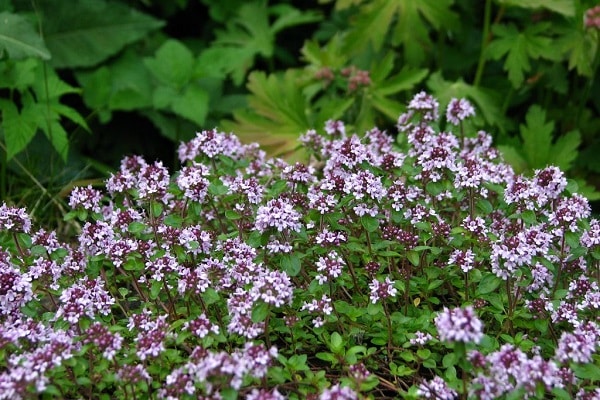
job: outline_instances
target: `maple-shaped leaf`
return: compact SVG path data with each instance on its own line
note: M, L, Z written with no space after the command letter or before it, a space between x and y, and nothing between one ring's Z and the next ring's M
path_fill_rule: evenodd
M520 129L521 137L523 141L522 151L531 169L544 168L548 163L552 142L552 135L554 128L554 122L550 121L546 123L546 113L539 105L533 105L528 111L525 118L526 124L521 124Z
M521 143L514 145L508 152L506 147L502 149L509 162L510 158L515 159L516 154L520 155L519 166L512 165L518 173L527 170L532 170L544 168L549 165L554 165L565 171L570 169L573 162L578 156L578 148L581 143L581 138L578 131L571 131L562 135L553 143L553 134L555 126L554 121L546 121L546 113L544 109L538 105L534 105L529 108L525 118L525 124L520 124L520 131Z
M235 18L231 19L226 25L226 29L217 31L216 38L211 47L216 63L220 59L227 60L227 65L223 64L222 68L234 78L234 83L241 84L248 70L252 67L255 57L259 55L268 58L274 57L276 35L282 30L297 25L321 21L321 15L311 11L300 11L289 5L279 5L268 8L265 1L257 1L247 3L240 7ZM271 24L270 19L274 16L275 20Z
M458 15L451 8L453 0L375 0L360 7L360 12L354 22L346 41L346 51L353 54L361 51L371 45L376 51L381 49L391 27L392 29L392 44L396 46L403 45L406 61L412 65L419 65L424 61L428 48L433 47L430 32L431 28L438 30L443 28L448 29L457 28L459 21Z
M568 57L568 66L570 70L576 69L578 74L591 78L594 72L593 64L598 51L599 41L599 34L598 30L592 29L583 29L583 26L576 29L569 27L562 32L560 37L557 41L557 46L562 53L567 53Z
M288 70L284 75L267 75L263 72L254 72L249 75L247 88L251 93L248 101L249 109L240 109L234 112L234 121L222 121L222 129L234 131L245 143L258 142L272 155L282 156L293 152L299 144L297 138L312 127L307 114L310 107L308 101L297 84L298 73L302 71Z
M520 32L513 23L506 25L493 25L492 31L496 37L489 45L486 50L490 58L497 60L505 56L504 68L508 73L508 77L515 88L519 87L523 82L525 78L525 73L531 70L531 59L544 58L550 60L558 60L561 56L560 52L557 52L552 40L548 37L542 35L549 30L551 24L545 23L541 23L529 26Z

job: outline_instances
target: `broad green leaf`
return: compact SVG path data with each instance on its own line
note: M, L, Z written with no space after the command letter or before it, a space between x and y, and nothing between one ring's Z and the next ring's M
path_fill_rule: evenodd
M198 126L202 126L205 122L206 117L208 110L209 97L206 91L196 85L192 84L185 89L184 93L175 100L172 105L172 109L176 114L186 118L191 121L195 122Z
M553 41L548 37L541 35L550 29L550 23L541 23L529 25L524 31L520 32L513 23L506 25L493 25L492 31L496 37L486 49L490 57L497 60L505 56L504 68L508 73L509 79L515 88L520 87L526 77L523 75L531 70L531 66L530 59L537 59L541 57L551 60L555 60L559 59L561 55L557 52Z
M32 110L25 108L20 112L12 101L1 100L0 105L0 109L2 113L2 126L4 130L4 137L6 145L6 158L9 160L26 148L35 135L38 126L35 118L31 113Z
M75 94L80 93L80 89L72 86L60 79L56 72L50 68L46 69L42 68L38 68L36 71L36 78L32 86L32 88L36 95L37 101L57 101L62 96L66 94Z
M262 72L254 72L249 75L248 88L252 94L248 100L249 106L252 111L244 110L238 110L234 112L235 122L223 121L221 125L226 130L235 131L244 142L259 142L270 154L279 155L293 153L294 157L301 158L303 153L294 151L298 146L297 137L313 127L308 118L307 112L310 108L307 100L303 95L297 84L297 75L303 71L288 70L282 77L273 74L268 76Z
M87 105L93 109L99 109L122 110L127 111L152 107L153 94L152 81L152 76L137 54L132 51L126 51L112 63L98 69L91 73L78 73L76 76L83 89L83 96Z
M21 91L31 86L35 81L35 76L36 69L40 66L40 62L36 59L32 58L18 61L10 60L6 60L0 64L0 88L5 88L16 89Z
M523 141L523 152L530 168L545 168L550 158L550 152L552 141L552 133L554 129L554 123L551 121L546 124L546 112L538 105L531 106L526 115L526 125L520 125L520 130Z
M3 11L0 15L0 58L21 59L29 57L34 57L46 60L50 59L51 56L42 39L35 30L28 20L23 16Z
M68 119L83 128L90 133L90 128L89 128L85 119L81 115L78 111L66 105L59 103L57 103L52 106L53 111Z
M480 87L473 86L466 83L461 79L453 82L444 80L443 75L439 71L430 75L427 81L427 87L433 92L440 104L440 110L445 110L445 108L452 98L467 98L473 101L476 106L476 113L480 112L488 123L497 127L502 128L506 124L506 120L501 110L501 104L502 100L495 91Z
M40 3L41 12L44 17L43 30L47 45L52 55L52 65L58 68L90 67L99 63L122 50L126 46L146 37L150 32L164 26L163 22L118 2L107 2L103 0L74 0L53 2L45 1Z
M180 42L175 40L168 40L157 50L154 57L144 59L144 63L156 79L162 84L171 86L175 88L180 88L190 81L193 73L195 60L191 51L184 45Z
M168 86L159 86L155 88L152 96L152 100L154 108L160 109L164 109L168 107L175 101L179 94L175 88Z
M376 0L366 4L361 8L361 12L356 18L356 23L346 39L346 52L351 53L356 53L372 45L376 51L382 48L384 40L391 25L394 17L398 10L399 6L398 2L385 0Z
M259 303L253 307L251 314L251 320L255 323L261 322L264 321L269 313L270 309L268 304L263 302Z
M430 35L430 27L439 30L443 28L452 28L458 26L458 15L450 9L454 0L376 0L369 3L361 4L360 11L356 17L346 40L346 52L353 54L359 53L371 46L377 51L381 49L391 27L392 30L392 44L396 46L402 45L406 59L410 65L421 65L429 48L433 47Z
M425 79L428 73L428 69L414 69L407 66L404 66L399 73L379 83L373 77L373 81L376 82L376 92L381 95L385 96L398 93L399 92L413 89L414 87Z
M573 162L578 156L578 149L581 143L581 136L579 131L570 131L558 137L555 143L552 147L550 158L550 164L558 166L561 170L566 171L570 170Z
M522 0L497 0L499 3L511 6L534 9L545 8L552 11L559 13L565 16L570 17L574 16L575 12L575 2L572 0L528 0L524 1Z

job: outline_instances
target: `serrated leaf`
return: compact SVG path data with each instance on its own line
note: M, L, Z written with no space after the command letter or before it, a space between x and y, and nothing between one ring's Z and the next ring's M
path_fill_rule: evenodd
M507 57L504 63L504 68L508 73L509 79L515 88L519 88L525 79L524 74L531 70L530 59L537 59L541 57L552 60L557 60L560 56L557 52L552 40L546 37L541 34L549 30L551 24L545 23L533 24L527 27L521 33L513 23L506 25L493 25L492 31L496 37L489 45L486 50L491 58L498 60L503 57Z
M6 60L0 64L0 88L5 88L16 89L22 91L26 89L35 82L35 74L37 69L41 64L37 59L31 58L20 61L16 61Z
M52 55L52 65L58 68L89 67L97 64L120 51L127 45L142 39L150 32L164 26L163 22L129 7L122 3L114 2L109 3L102 0L74 0L76 1L40 2L41 11L44 18L43 30L47 45Z
M270 14L277 15L277 19L273 23L270 29L273 34L277 33L285 29L299 25L318 22L322 20L322 14L309 10L300 10L287 4L278 4L269 7Z
M298 146L297 137L312 127L308 119L307 112L310 108L307 100L296 83L296 77L300 71L288 70L283 76L271 75L267 76L264 72L254 72L249 75L248 88L252 94L248 101L251 111L242 109L234 112L235 122L225 121L221 123L223 129L233 131L245 142L259 142L269 154L282 156L291 155L300 159L305 155L304 151L295 151Z
M581 143L581 136L579 131L571 131L559 136L552 148L550 160L550 164L558 166L561 170L566 171L570 170L573 162L578 157L578 149Z
M593 65L598 49L598 31L593 29L567 29L557 41L557 47L561 50L560 53L567 53L569 58L568 66L569 70L576 69L579 75L590 77L593 75Z
M156 79L161 83L178 89L190 81L193 73L195 60L193 54L187 47L177 40L167 40L156 52L154 57L144 59L144 63Z
M7 12L2 12L0 15L0 58L21 59L29 57L34 57L48 60L51 56L44 42L27 19L20 15L14 14ZM3 53L7 53L8 57Z
M550 152L552 140L552 133L554 129L554 123L551 121L546 124L546 113L539 105L532 105L529 109L526 115L526 125L520 125L520 131L523 142L523 153L528 163L529 167L533 169L546 167L550 158Z
M0 104L0 109L2 112L2 124L4 131L4 135L6 146L6 158L9 160L26 148L35 135L38 126L35 118L31 113L32 110L25 108L20 112L13 102L3 100Z

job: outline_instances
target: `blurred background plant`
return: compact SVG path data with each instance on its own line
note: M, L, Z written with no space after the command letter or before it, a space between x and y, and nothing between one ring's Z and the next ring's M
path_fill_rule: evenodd
M305 156L297 150L297 137L308 129L321 130L328 119L344 120L349 131L363 132L377 125L394 135L396 119L415 92L424 89L440 99L442 110L452 97L468 97L478 109L472 124L493 134L502 153L518 172L527 173L550 164L561 166L591 200L600 200L600 135L600 85L598 81L600 8L594 0L347 0L294 1L288 0L86 0L64 1L38 0L0 0L0 197L14 204L26 205L37 219L60 221L65 209L65 196L73 185L100 184L126 154L142 154L151 160L159 158L175 169L175 147L194 136L196 131L215 127L238 134L244 141L258 141L272 154L300 160Z

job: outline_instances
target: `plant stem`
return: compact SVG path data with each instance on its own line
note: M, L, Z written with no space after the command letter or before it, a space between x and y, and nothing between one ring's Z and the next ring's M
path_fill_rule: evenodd
M481 47L479 59L475 76L473 83L473 86L478 87L480 84L483 73L485 66L486 58L485 51L489 42L490 38L491 7L492 0L486 0L484 12L484 22L482 34Z

